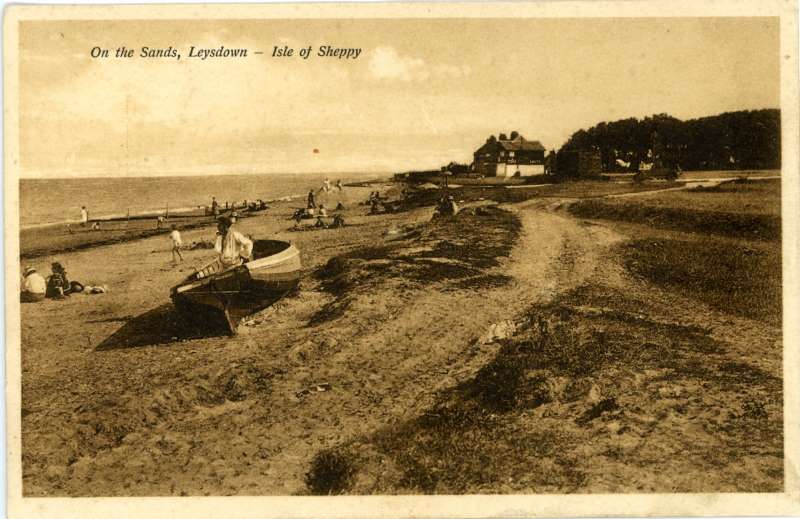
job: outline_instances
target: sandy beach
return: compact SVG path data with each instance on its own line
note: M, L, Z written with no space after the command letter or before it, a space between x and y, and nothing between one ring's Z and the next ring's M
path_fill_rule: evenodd
M779 326L731 315L626 274L616 250L639 231L573 218L565 210L574 198L545 195L500 205L473 191L459 217L431 221L433 208L427 204L394 214L367 215L368 208L359 204L372 188L347 188L343 199L347 228L293 232L290 202L239 222L245 234L292 241L302 251L304 273L299 290L248 320L234 337L184 337L169 302L169 288L213 256L213 250L186 251L186 263L172 267L167 234L36 259L37 267L61 260L73 280L109 286L109 293L22 305L23 484L27 496L78 495L252 495L330 493L480 492L681 490L703 474L709 489L775 488L781 477L782 454L711 457L681 464L667 463L669 449L686 441L681 432L692 423L708 430L729 426L713 409L741 395L726 377L723 390L704 382L705 395L697 400L697 380L663 379L666 368L623 362L597 373L546 371L551 396L529 409L480 404L482 428L500 415L508 426L554 434L554 424L571 424L558 452L549 452L557 468L538 467L531 477L551 476L546 482L518 476L543 459L512 462L487 484L446 481L472 469L453 467L440 473L432 468L453 458L447 451L427 452L444 429L456 435L460 425L426 431L425 416L467 405L491 373L511 341L526 341L541 316L576 315L575 330L589 330L589 344L596 344L597 324L586 321L633 311L634 323L679 327L620 333L641 349L652 342L635 342L642 332L673 342L676 330L686 328L688 345L725 341L716 363L764 374L758 423L780 428L780 400L769 400L781 375ZM703 434L702 449L747 449L745 427L720 437ZM608 457L610 448L630 455L614 474L586 474L581 467ZM585 462L575 461L575 442L582 435L594 435L594 448L584 447ZM212 227L185 231L186 242L213 239ZM504 445L520 432L513 429L491 445ZM463 438L478 438L469 418ZM542 376L542 369L527 369L527 381ZM660 450L639 456L644 442ZM493 453L491 460L511 460L508 453ZM514 197L522 190L491 191ZM424 479L411 477L424 466ZM619 377L637 381L619 385Z

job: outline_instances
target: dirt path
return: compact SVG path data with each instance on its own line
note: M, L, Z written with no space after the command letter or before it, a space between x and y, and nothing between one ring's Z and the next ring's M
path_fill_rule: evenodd
M494 356L497 347L493 339L508 334L514 319L533 304L547 301L562 290L568 290L596 273L605 247L618 238L605 228L580 226L575 220L543 210L539 204L511 207L522 219L524 231L507 264L500 269L514 278L512 286L485 292L443 293L434 289L413 300L386 304L367 325L349 338L347 346L334 354L320 356L307 367L321 380L333 381L334 386L343 390L306 397L300 406L285 409L268 434L277 438L304 437L304 445L281 450L272 460L292 482L284 489L292 492L303 491L302 477L307 470L312 456L322 448L416 415L429 408L438 392L469 379ZM280 386L285 393L303 384L295 371ZM280 489L266 486L261 490L270 493ZM359 328L359 322L349 324Z

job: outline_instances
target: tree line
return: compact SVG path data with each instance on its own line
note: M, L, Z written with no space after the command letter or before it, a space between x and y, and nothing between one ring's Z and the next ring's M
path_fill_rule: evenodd
M637 171L641 163L653 163L658 167L686 170L779 169L781 163L780 132L780 111L776 109L764 109L729 112L718 115L683 121L667 114L658 114L641 119L631 118L610 122L602 122L586 130L582 129L574 133L559 150L559 155L566 151L599 150L603 171Z

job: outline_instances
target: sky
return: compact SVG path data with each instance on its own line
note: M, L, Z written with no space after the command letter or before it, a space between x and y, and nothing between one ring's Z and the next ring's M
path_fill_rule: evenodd
M391 172L437 167L450 161L471 162L473 152L492 134L516 132L555 150L574 132L600 122L663 113L685 119L737 110L779 107L779 30L777 18L677 18L509 19L338 19L332 20L50 21L22 22L20 29L20 133L21 177L43 177L301 172ZM189 47L213 48L248 48L247 59L189 59ZM321 45L362 49L358 59L321 58L315 55ZM123 45L136 50L136 58L91 58L93 46L113 50ZM274 45L295 48L314 47L310 59L271 57ZM137 57L142 46L177 49L182 59Z

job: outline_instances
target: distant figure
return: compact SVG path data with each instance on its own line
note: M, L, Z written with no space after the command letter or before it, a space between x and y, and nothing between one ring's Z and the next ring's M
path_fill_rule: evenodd
M313 189L310 189L307 198L307 209L312 209L316 208L316 204L315 197Z
M371 197L370 202L371 207L370 210L370 214L375 214L379 213L381 203L379 198L373 197Z
M173 264L177 264L176 257L180 258L180 262L183 262L184 260L180 251L183 244L181 236L175 224L172 224L170 236L172 244L172 260Z
M223 216L218 219L218 234L215 246L215 250L220 256L220 261L225 268L239 265L250 259L253 249L253 242L249 239L239 232L232 228L232 224L231 219Z
M158 216L157 219L157 229L161 229L166 221L166 218L163 216Z
M341 201L339 201L335 209L335 210L340 211L345 209L345 208Z
M327 217L327 211L324 206L325 205L320 204L319 209L319 216L322 217Z
M81 223L82 227L87 225L89 220L89 216L88 211L85 206L81 206Z
M330 190L330 180L326 177L324 180L323 185L323 189L325 192L329 192Z
M98 221L96 221L92 223L91 230L95 231L99 231L100 229L100 222Z
M238 220L238 216L239 218L238 212L234 211L230 214L229 218L231 222L232 225L236 223Z
M450 213L450 214L455 215L458 213L459 209L455 201L454 202L454 198L452 195L447 197L447 206Z
M335 186L340 193L343 189L343 187L341 179L338 179Z
M212 198L211 206L212 214L216 219L219 215L219 205L215 198L216 197L212 197Z
M454 200L453 196L448 196L440 199L436 209L436 215L456 215L458 212L458 207Z
M293 214L291 218L292 219L297 223L295 224L299 224L306 214L306 210L301 208L298 208Z
M47 286L44 277L39 274L34 267L26 267L24 274L21 289L21 294L20 298L21 302L26 303L38 302L45 299L46 289Z
M345 227L345 221L341 214L336 214L334 217L332 225L335 228Z

